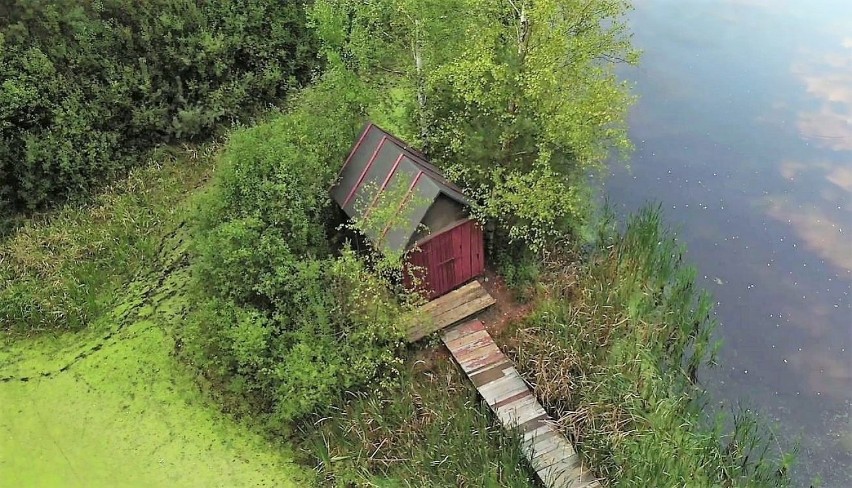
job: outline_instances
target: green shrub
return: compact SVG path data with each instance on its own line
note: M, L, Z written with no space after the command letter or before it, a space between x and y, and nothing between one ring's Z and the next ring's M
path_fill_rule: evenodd
M495 267L500 276L504 279L509 288L516 294L517 298L524 300L528 299L533 292L536 283L541 273L541 267L539 256L534 253L522 242L515 242L506 244L495 252L494 261Z
M35 209L50 200L79 193L139 162L138 151L160 143L206 136L219 125L253 114L256 110L281 101L291 87L307 80L316 61L314 41L305 26L303 6L297 2L217 0L206 2L178 0L80 2L76 0L17 0L0 6L0 170L0 215L20 208Z
M235 407L262 414L276 427L335 402L346 389L356 388L393 371L403 329L404 311L388 292L388 283L347 250L334 256L326 234L333 225L329 189L360 126L359 84L345 74L331 72L315 87L303 93L290 113L276 116L267 123L232 134L213 188L199 203L194 250L197 281L196 306L198 310L181 333L185 355L232 400Z

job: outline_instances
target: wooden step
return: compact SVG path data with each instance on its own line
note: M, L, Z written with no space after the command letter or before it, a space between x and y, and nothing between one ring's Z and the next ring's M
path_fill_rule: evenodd
M418 309L419 318L415 323L406 333L406 341L415 342L435 332L464 320L494 304L496 301L478 281L474 281L462 287L427 303Z

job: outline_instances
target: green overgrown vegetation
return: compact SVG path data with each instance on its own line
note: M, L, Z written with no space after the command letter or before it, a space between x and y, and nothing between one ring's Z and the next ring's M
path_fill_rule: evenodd
M344 222L328 191L363 123L370 119L415 144L468 190L475 214L486 227L492 263L533 309L510 342L520 366L606 485L772 486L785 484L788 460L768 456L766 438L750 417L736 417L732 430L705 417L696 371L712 358L710 306L654 211L635 217L622 235L604 231L591 254L577 252L590 213L586 174L601 168L608 153L630 149L624 124L630 91L614 77L612 62L635 60L622 16L629 5L621 0L545 0L534 2L317 0L312 3L160 0L140 3L21 0L0 8L8 22L0 26L0 218L105 184L81 203L30 216L0 246L0 326L5 334L1 394L38 397L23 385L33 376L54 381L78 370L80 383L97 368L129 368L164 367L178 378L194 376L217 405L283 445L298 441L324 484L396 486L533 486L514 437L499 430L455 368L446 364L425 369L406 357L402 337L416 299L398 286L399 256L355 255L346 242L346 230L388 226L395 212L372 212L379 222ZM216 144L149 151L163 142L207 137L268 106L280 105L320 61L325 69L281 111L266 111L263 123L231 132L221 152ZM141 336L159 359L129 365L112 357L141 348ZM56 357L71 358L66 367L28 371L25 366ZM165 359L172 351L190 373ZM188 388L183 380L156 392ZM145 408L131 401L128 413ZM165 402L183 402L163 392ZM107 408L119 408L110 394Z
M521 323L513 340L515 358L541 398L568 434L573 434L581 452L593 468L613 486L784 486L790 483L787 472L792 459L771 443L771 435L753 416L737 411L732 419L721 415L710 419L703 391L697 381L698 369L712 363L715 346L709 337L714 326L709 297L694 286L694 270L683 263L683 250L662 224L660 210L649 207L632 217L623 233L605 232L588 258L555 259L546 267L536 293L534 312Z
M167 164L170 184L165 188L136 184L122 189L121 200L137 198L141 204L152 187L159 193L166 192L175 215L145 227L131 226L125 232L157 242L149 260L110 293L115 297L82 331L24 336L19 334L0 336L0 479L5 486L36 487L54 486L73 487L148 486L158 487L235 486L307 486L312 478L310 471L293 463L294 453L286 446L268 441L250 426L222 414L221 408L205 394L205 385L175 357L174 329L188 308L187 228L180 226L182 198L194 190L200 167L183 161ZM78 213L71 227L66 219L44 223L38 230L42 238L59 237L80 242L117 224L116 218L94 211ZM146 219L150 210L145 204L125 205L121 219ZM107 241L106 247L123 241Z
M17 0L0 4L0 170L0 225L18 210L39 208L49 200L79 194L142 162L141 153L155 145L171 141L205 137L218 128L280 102L292 88L307 80L316 64L315 43L305 24L303 5L297 2L216 0L207 2L180 0L80 2L76 0Z
M602 169L606 157L613 149L625 153L630 147L624 116L631 102L628 86L615 78L614 61L635 62L624 17L630 5L623 0L546 0L531 2L496 2L485 0L385 0L367 3L355 0L316 0L309 12L328 65L348 70L377 92L369 110L375 121L423 149L432 160L463 185L474 202L477 217L492 224L502 238L538 248L583 223L587 210L586 173Z
M120 290L155 261L163 228L174 222L180 203L190 191L203 183L212 167L216 144L207 144L196 148L165 148L154 153L145 167L135 169L125 178L112 183L87 205L67 205L54 211L33 216L12 235L3 240L0 250L0 329L20 336L55 330L79 330L111 308Z
M412 356L407 362L405 372L397 384L386 391L350 394L345 406L334 408L324 416L303 424L300 444L310 457L321 477L322 484L330 486L435 487L506 487L531 488L537 485L520 448L519 440L501 428L487 407L480 401L474 388L448 358L442 358L440 363L429 364Z
M477 209L496 221L507 239L543 246L546 229L570 227L581 214L574 186L579 171L599 165L604 145L626 146L621 115L626 107L626 89L615 82L610 69L598 69L594 56L631 56L620 21L603 27L599 22L609 10L570 15L559 2L541 2L517 11L508 4L486 6L476 1L421 5L395 1L374 2L320 1L309 8L309 17L319 36L328 71L283 114L268 123L233 135L213 190L201 205L195 250L198 281L196 314L183 331L186 357L228 395L244 400L281 430L290 422L340 398L343 391L393 376L404 311L389 294L375 291L379 285L389 285L386 273L369 271L356 261L334 255L328 241L335 223L328 191L352 141L367 116L405 135L417 131L426 147L454 148L451 153L432 152L439 162L464 161L464 169L493 168L485 173L473 171ZM579 93L566 104L552 97L551 88L571 77ZM506 146L502 152L472 154L467 151L497 134ZM573 28L589 58L575 59L571 51L579 46L558 39ZM486 84L460 78L473 67L474 59L488 63L478 70ZM505 45L506 36L518 27L524 32L518 45ZM579 117L585 118L570 135L557 125ZM447 22L446 9L475 13ZM440 140L440 134L462 137L460 143ZM491 116L498 108L509 111L506 119ZM601 147L579 144L594 137ZM475 121L462 118L461 113L478 114ZM503 81L488 83L498 70ZM538 25L552 28L530 29L531 18ZM613 13L624 6L606 3ZM483 121L499 120L497 127ZM605 94L615 98L603 103ZM590 119L580 113L598 114Z
M329 73L318 86L303 93L290 112L273 118L270 122L232 134L213 187L200 203L194 244L196 279L194 310L181 333L184 356L216 385L234 408L262 417L272 431L286 432L291 421L338 402L345 391L393 377L405 322L405 309L392 297L386 278L367 268L349 249L336 252L328 240L336 225L328 190L359 125L359 106L338 96L350 79Z

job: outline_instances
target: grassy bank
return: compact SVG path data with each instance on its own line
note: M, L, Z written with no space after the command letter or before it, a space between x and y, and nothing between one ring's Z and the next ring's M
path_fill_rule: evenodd
M215 147L203 150L162 153L160 162L139 170L86 208L63 209L29 223L3 244L6 287L0 295L7 305L5 330L0 358L0 478L21 486L108 486L121 482L133 486L263 485L488 486L536 486L514 439L500 430L448 356L418 352L396 367L400 377L350 388L298 423L239 422L222 412L224 397L233 412L259 412L256 405L236 404L240 398L218 386L213 396L186 363L186 323L200 325L191 295L193 234L185 222L187 197L205 185L214 169ZM516 258L509 281L524 290L530 314L502 339L537 393L600 476L611 486L645 486L649 483L700 486L777 486L787 484L788 458L778 459L752 417L737 416L732 423L709 418L696 374L712 355L710 303L694 288L691 271L682 264L682 252L665 231L658 213L648 212L634 219L623 235L606 234L592 251L552 253L544 264ZM9 315L10 289L46 299L60 295L62 308L43 305L18 316ZM45 334L43 323L62 324L63 310L76 310L76 326ZM206 325L226 332L225 324L212 322Z
M506 487L531 488L538 485L520 449L518 439L503 430L488 409L478 398L476 391L449 356L441 355L428 359L428 354L418 354L407 358L400 383L385 391L351 394L346 405L303 425L300 444L320 474L322 484L330 486L443 487Z
M0 243L0 330L18 335L31 335L53 330L79 330L113 307L115 298L128 283L155 264L162 235L168 226L179 220L182 201L209 178L217 145L209 144L198 148L162 148L151 155L146 166L135 169L124 179L114 182L87 205L79 206L69 205L51 212L34 216Z
M698 381L698 372L712 363L715 344L710 341L714 325L710 298L694 285L694 271L683 262L683 249L664 226L659 209L647 208L630 219L623 233L606 233L590 252L563 251L551 253L541 266L537 279L525 292L533 303L531 312L505 340L525 376L535 387L536 393L567 434L573 435L581 453L602 478L613 486L788 486L788 469L793 457L780 451L769 430L752 416L740 411L728 417L707 410L708 401Z
M342 486L534 486L514 438L499 430L448 357L440 355L426 366L406 350L401 338L410 310L393 297L389 277L344 249L340 213L328 191L363 121L376 120L430 151L430 157L468 187L474 214L487 221L493 250L511 283L535 282L523 295L532 311L505 344L545 403L605 482L620 486L769 486L786 483L786 465L764 456L766 443L749 419L735 421L733 432L706 418L696 375L711 353L709 303L694 287L691 273L653 211L634 220L623 235L604 235L593 252L553 250L544 262L516 259L518 252L542 251L578 234L587 210L582 184L589 170L600 167L611 147L628 148L624 119L630 96L603 59L633 59L620 2L591 2L583 12L564 2L541 2L520 10L509 4L453 3L455 17L438 8L414 9L397 2L317 2L307 14L321 41L327 68L281 112L254 127L233 132L217 166L217 147L163 151L85 206L64 208L27 221L0 245L0 436L0 480L26 486L207 486L306 485L315 473L292 462L295 457L319 473L319 484ZM167 133L129 145L116 136L73 175L49 171L64 159L31 148L31 173L13 179L40 183L35 193L12 198L36 207L56 188L72 195L94 175L117 173L158 140L208 134L243 102L279 102L291 80L275 61L226 90L187 95L176 67L162 66L163 78L177 80L178 103L165 98ZM291 19L301 25L302 7L268 1L230 15L240 2L216 2L228 12L209 19L238 19L237 33L261 31L262 43L235 33L278 61L289 51L266 40L296 41L283 33ZM54 133L46 130L43 147L79 164L79 145L55 146ZM211 180L216 166L215 180L190 209L186 198ZM216 76L198 74L207 83L232 73L225 58ZM114 151L133 160L100 169ZM8 191L0 187L0 203L11 201ZM87 137L93 133L84 124L73 127ZM100 52L97 44L86 45L85 55ZM86 120L110 121L83 110ZM206 57L188 56L204 70ZM245 54L237 41L226 52ZM151 136L148 124L133 129ZM114 96L104 102L116 114ZM279 35L264 35L271 24Z
M45 306L5 320L18 320L15 327L6 327L0 358L0 479L15 486L286 486L369 484L381 486L535 486L514 438L502 432L448 357L431 360L428 365L414 356L398 367L402 378L369 392L349 393L323 417L313 417L293 428L297 439L282 440L222 413L221 392L213 396L175 353L187 346L174 338L192 314L190 250L194 245L190 227L183 223L189 211L187 196L203 187L216 167L214 146L199 151L164 153L160 162L139 170L84 208L67 208L31 221L4 244L5 256L40 256L28 261L16 258L3 263L22 280L5 282L42 297L63 296L65 309L77 309L75 327L39 327L41 321L64 324ZM73 294L75 288L85 288L85 293Z

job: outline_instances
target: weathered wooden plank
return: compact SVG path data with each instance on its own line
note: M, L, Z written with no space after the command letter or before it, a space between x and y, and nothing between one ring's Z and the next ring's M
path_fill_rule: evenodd
M481 294L484 289L478 281L472 281L472 282L433 300L421 306L419 310L424 313L432 314L437 312L440 313L449 307L455 304L464 297L473 294Z
M503 378L483 386L479 390L481 395L489 406L496 404L497 402L510 396L521 392L528 388L526 384L518 377L514 376L507 376Z
M564 488L589 488L589 481L584 479L576 474L575 470L565 469L561 469L554 467L550 467L540 474L540 478L549 480L549 484L552 486L558 486Z
M545 439L557 435L562 435L550 424L546 424L524 433L522 437L522 443L527 444L533 444L540 439Z
M438 298L422 306L421 312L430 316L439 316L468 302L484 296L490 296L484 288L476 281L460 289Z
M552 486L557 486L565 488L600 488L600 484L591 474L588 470L584 470L581 465L579 469L582 474L578 476L576 473L577 469L571 470L563 470L550 475L552 478Z
M460 337L453 342L449 343L448 348L453 354L466 352L472 349L475 349L484 345L492 345L493 341L486 330L479 330ZM444 345L448 345L446 341Z
M465 319L471 315L480 311L496 303L495 299L489 294L467 297L467 301L439 313L437 312L433 313L432 316L436 324L439 324L442 328Z
M556 467L549 471L550 476L554 476L553 471L572 469L579 468L579 458L574 452L566 450L563 446L549 451L540 453L531 459L531 466L538 472L546 471L549 468ZM580 474L579 469L576 475L579 480Z
M415 342L420 339L437 331L461 321L493 304L493 298L487 297L483 297L461 307L454 309L449 312L438 317L427 317L421 320L408 330L406 335L409 342Z
M449 329L444 332L442 338L445 343L453 341L465 335L481 330L485 330L484 324L478 320L470 320L472 321L457 325Z
M560 437L558 436L551 436L532 445L527 446L525 450L527 457L531 459L535 458L539 458L555 450L563 448L559 441Z
M558 454L559 458L572 462L572 456L576 456L576 452L570 442L563 436L554 436L532 445L533 453L534 456L543 458L549 455L554 455Z
M535 398L531 391L529 389L525 391L502 400L492 406L495 409L501 408L509 404L527 397Z
M497 379L501 377L505 376L507 367L511 367L511 363L507 361L495 361L497 362L492 362L477 370L468 374L469 377L477 388Z
M514 428L532 419L547 414L534 397L526 397L517 400L502 407L495 407L496 414L504 425Z
M482 365L492 364L494 359L498 357L496 351L500 352L496 345L492 344L484 344L458 353L459 361L464 371L468 374L475 370L482 369Z
M490 339L485 331L481 331L487 336L483 337L474 338L467 343L454 350L453 354L459 358L467 374L470 370L464 365L472 360L477 361L483 360L491 355L493 358L493 352L499 349ZM481 334L479 332L475 334ZM473 335L465 337L471 337Z
M476 359L465 362L462 366L466 373L473 374L488 367L491 364L501 359L498 358L504 357L495 344L492 349L490 349L488 354Z
M537 471L537 473L544 483L549 486L554 486L576 488L586 486L593 481L588 478L585 471L582 468L579 458L576 454L568 458L560 457L559 453L555 451L550 454L551 458L559 459L554 463Z
M500 377L491 382L485 384L478 388L478 391L483 392L488 392L506 385L515 384L525 387L527 386L520 376L516 369L512 368L503 369L503 376Z
M535 397L531 395L517 397L514 401L509 402L500 402L494 405L493 409L499 416L501 415L505 416L507 420L514 420L517 425L525 422L520 421L519 415L528 411L535 411L537 406L540 410L540 407ZM544 412L542 408L542 412L533 416L537 416ZM502 403L502 406L497 406L501 403Z
M547 466L537 470L539 477L546 483L554 485L558 483L563 486L575 486L579 484L585 484L582 473L579 457L575 455L567 457L557 449L542 457L549 457L551 463Z
M478 282L474 282L476 286L467 292L454 298L453 300L448 300L440 304L440 306L425 312L437 317L448 313L473 301L483 298L490 298L494 300L492 296ZM440 301L443 297L436 299Z
M525 434L536 430L542 427L553 428L553 422L548 415L543 418L532 420L526 423L519 426L518 430L521 434Z
M483 329L472 332L460 337L453 341L447 342L446 340L444 343L453 354L466 350L470 350L470 345L478 341L483 344L491 344L493 341L487 331Z
M492 305L497 301L484 289L477 280L434 300L420 307L419 311L422 318L406 331L406 341L415 342L437 331L459 322L480 311Z

